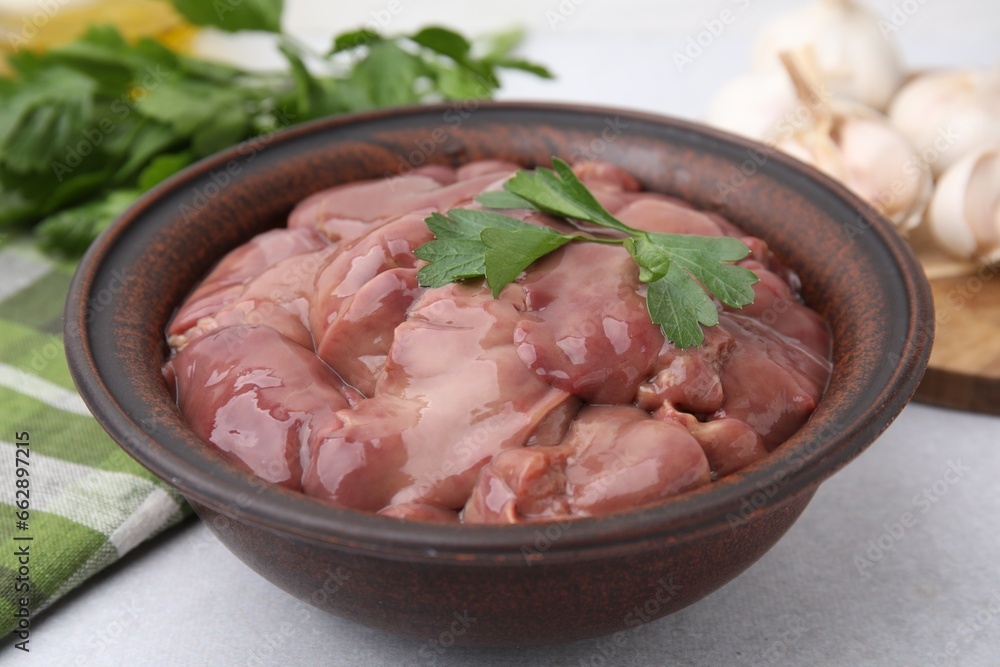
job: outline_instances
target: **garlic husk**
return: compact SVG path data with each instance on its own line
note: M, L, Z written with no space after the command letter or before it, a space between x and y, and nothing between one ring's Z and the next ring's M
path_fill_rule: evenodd
M971 259L990 264L1000 263L1000 144L968 153L949 167L939 178L928 213L929 228L937 244L944 250L960 259Z
M729 82L716 93L704 118L705 122L718 128L756 140L764 140L773 135L779 122L794 113L800 105L787 73L781 69L765 72L755 72Z
M1000 141L1000 66L991 70L965 70L930 72L918 76L903 86L891 103L889 117L928 163L936 177L969 152Z
M919 224L930 198L933 185L929 169L923 164L910 144L887 119L876 111L854 101L824 97L815 84L816 64L810 62L807 51L799 54L786 53L781 56L803 104L807 104L812 112L801 126L791 131L770 138L775 147L814 166L844 184L886 216L901 230L906 231Z
M811 46L816 54L824 83L832 93L855 100L875 109L884 110L903 79L903 73L896 47L883 34L876 17L867 9L853 0L820 0L773 19L758 35L753 58L753 68L757 71L766 71L778 67L780 52Z

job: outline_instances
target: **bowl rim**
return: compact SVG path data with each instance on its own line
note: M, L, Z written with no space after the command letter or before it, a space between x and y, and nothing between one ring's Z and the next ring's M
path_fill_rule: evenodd
M263 490L246 506L236 506L234 498L250 489L252 474L240 471L223 479L191 465L161 446L123 408L105 384L96 363L87 310L98 268L117 244L142 222L143 214L163 196L195 182L239 156L236 146L201 160L146 193L106 229L84 255L72 280L64 316L65 343L71 374L82 397L99 422L127 453L194 503L240 522L247 522L303 540L360 552L433 559L450 558L469 563L470 555L495 560L526 560L524 552L550 525L562 526L557 539L538 556L547 559L577 557L579 553L640 548L653 540L671 540L734 528L728 520L749 497L784 472L779 488L744 517L749 520L777 508L804 493L812 493L817 485L861 453L896 417L915 392L929 359L933 310L930 288L912 251L890 222L835 180L783 153L769 151L772 163L799 173L826 189L865 219L872 235L895 260L894 275L907 296L908 314L900 359L865 411L850 423L836 424L839 432L826 439L807 424L785 443L806 443L819 434L821 456L808 456L800 467L788 473L783 457L772 455L721 480L658 505L597 517L572 519L569 530L564 522L511 525L455 525L405 521L333 506L315 498L274 486ZM691 121L651 113L611 107L550 102L480 101L476 108L498 112L565 113L604 117L614 115L662 126L742 150L760 150L761 144ZM336 128L386 119L443 113L455 107L453 102L378 110L330 117L287 128L270 136L270 147Z

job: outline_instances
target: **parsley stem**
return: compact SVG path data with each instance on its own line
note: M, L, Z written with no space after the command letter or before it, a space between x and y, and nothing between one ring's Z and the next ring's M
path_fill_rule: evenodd
M576 241L592 243L598 243L616 245L624 245L628 239L628 237L615 239L616 238L596 237L580 235L574 235L570 237L570 241Z

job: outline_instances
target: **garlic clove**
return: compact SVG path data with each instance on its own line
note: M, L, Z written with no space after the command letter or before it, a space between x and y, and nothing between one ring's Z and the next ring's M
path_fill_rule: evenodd
M779 66L779 53L810 45L816 54L823 77L823 82L832 93L858 101L878 110L884 110L903 79L903 72L896 48L883 34L876 18L869 10L854 0L820 0L781 16L769 23L758 36L752 62L755 71L767 71Z
M713 99L705 116L705 122L718 128L756 140L764 140L772 136L782 119L792 117L799 105L792 85L786 73L780 69L767 72L752 73L731 81L720 89Z
M1000 66L990 70L969 70L930 72L918 76L903 86L891 103L889 116L892 121L908 139L937 176L966 154L985 145L1000 142Z
M830 95L823 84L825 74L813 49L809 46L779 54L779 61L786 67L783 72L755 73L731 83L714 100L706 121L728 130L762 141L819 169L847 186L885 215L903 232L919 224L930 198L933 185L930 171L903 135L880 113L862 104Z
M975 150L951 165L940 177L929 208L928 219L930 230L935 240L942 249L960 259L973 259L989 263L1000 263L1000 145Z
M908 142L883 115L857 102L828 97L816 85L821 75L810 48L796 52L783 52L780 56L802 105L810 110L801 127L773 141L776 147L814 166L845 185L885 215L902 231L910 230L919 223L929 201L933 185L929 170L919 159Z
M919 160L905 138L891 127L885 118L865 108L840 105L838 116L841 120L836 132L846 174L845 183L904 231L911 229L919 224L932 193L932 183L929 170Z

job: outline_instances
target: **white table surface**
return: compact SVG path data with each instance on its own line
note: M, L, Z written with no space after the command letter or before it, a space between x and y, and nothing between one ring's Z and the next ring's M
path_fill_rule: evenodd
M368 667L410 665L950 665L995 667L1000 658L1000 419L910 404L882 437L861 457L823 485L799 521L777 545L743 575L700 602L676 614L630 632L620 644L604 638L539 649L482 650L453 647L439 655L422 643L390 636L305 607L239 562L195 519L135 551L34 621L30 654L0 646L0 663L12 665L364 665ZM324 34L369 20L384 8L399 7L388 29L403 30L434 22L474 32L519 22L530 30L524 53L549 65L560 77L551 84L512 75L501 97L599 103L698 118L718 85L744 71L754 34L766 19L796 2L715 0L701 3L588 0L521 0L493 3L361 1L332 10L334 3L289 0L288 26L302 33ZM882 0L870 3L888 16L896 5L912 14L895 34L909 66L980 65L1000 62L1000 4L993 1ZM710 19L727 7L741 8L734 23L684 72L678 72L671 56ZM560 12L568 19L550 27L546 11ZM203 48L222 52L225 42L207 38ZM895 526L908 514L908 527Z

